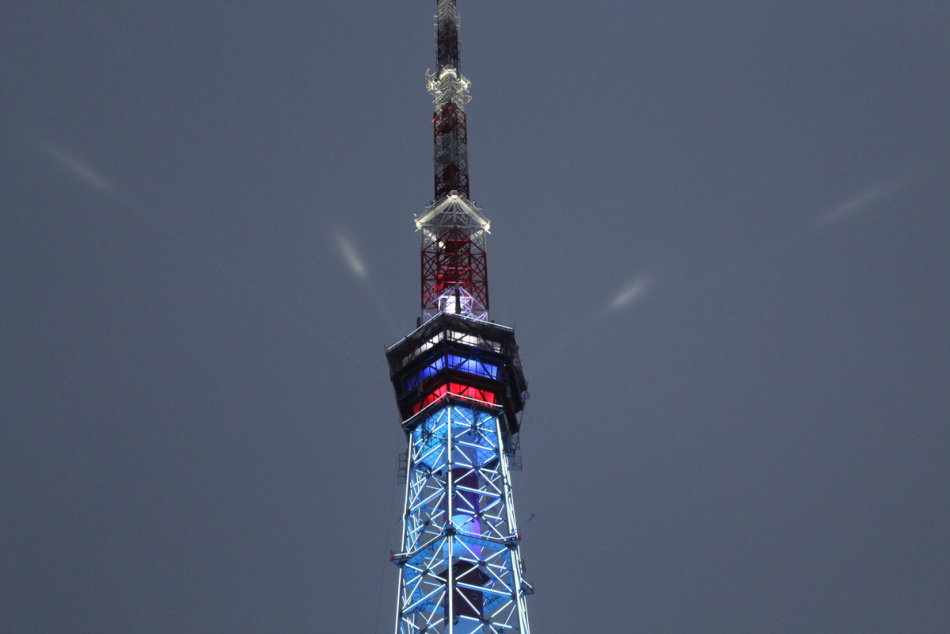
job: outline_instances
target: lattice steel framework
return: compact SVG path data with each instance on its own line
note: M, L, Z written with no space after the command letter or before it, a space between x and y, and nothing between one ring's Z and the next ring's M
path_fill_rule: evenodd
M434 98L435 199L415 221L421 236L421 317L418 329L386 351L404 431L409 442L402 542L399 552L391 556L400 569L396 634L529 634L525 598L533 589L524 579L510 480L510 463L518 448L520 417L528 391L512 329L488 321L486 240L491 224L469 198L466 119L469 82L459 72L458 17L455 0L437 0L436 29L437 69L427 85Z
M434 99L433 123L435 152L435 200L439 199L454 191L464 198L469 198L467 147L467 132L465 106L469 99L468 95L469 81L459 73L459 20L455 0L438 0L436 19L437 67L435 74L431 76L427 86Z
M511 486L509 462L518 447L519 419L527 388L511 328L450 313L441 313L387 351L391 375L409 444L402 547L391 558L400 568L396 634L420 634L529 633L525 598L533 589L524 580Z
M434 175L434 202L415 223L422 236L422 274L421 306L424 320L440 312L449 312L487 319L489 309L485 239L490 227L489 223L470 199L467 148L467 127L465 107L470 98L468 92L470 83L459 71L459 51L458 14L455 0L438 0L436 18L437 67L435 73L430 75L427 87L433 97Z
M421 265L423 321L441 312L450 312L487 320L489 306L487 276L486 239L490 224L471 201L453 194L431 205L422 216L416 218L416 225L422 236Z

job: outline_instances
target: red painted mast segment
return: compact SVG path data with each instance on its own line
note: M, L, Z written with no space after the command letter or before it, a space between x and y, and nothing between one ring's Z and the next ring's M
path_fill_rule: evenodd
M456 0L437 0L436 24L437 66L435 73L429 76L428 89L433 96L434 174L435 200L416 221L417 228L422 234L421 261L421 300L422 322L442 312L464 315L478 319L488 319L489 303L485 241L491 225L470 199L467 148L467 131L465 107L470 98L468 92L470 82L459 72L459 23Z

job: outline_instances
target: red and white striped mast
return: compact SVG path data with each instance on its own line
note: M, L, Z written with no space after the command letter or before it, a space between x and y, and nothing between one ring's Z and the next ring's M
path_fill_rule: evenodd
M470 99L468 91L470 83L461 73L459 67L459 51L458 14L455 0L439 0L437 4L436 25L437 65L434 73L430 75L427 88L433 96L434 172L434 201L415 222L422 235L421 260L421 308L423 321L441 312L460 314L479 319L487 319L489 308L486 251L486 238L491 225L470 199L467 148L466 104Z

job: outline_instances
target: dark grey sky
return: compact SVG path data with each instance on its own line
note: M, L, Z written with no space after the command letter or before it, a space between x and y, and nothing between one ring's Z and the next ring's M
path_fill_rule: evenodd
M531 391L523 428L523 472L514 475L535 632L949 632L950 612L950 4L943 2L510 2L462 0L462 70L473 82L469 119L472 194L494 223L489 249L493 318L516 326ZM397 542L396 457L404 445L382 351L413 327L418 305L418 239L411 220L432 197L430 105L423 74L433 64L432 1L390 2L3 2L0 11L0 632L390 632L397 584L387 553Z

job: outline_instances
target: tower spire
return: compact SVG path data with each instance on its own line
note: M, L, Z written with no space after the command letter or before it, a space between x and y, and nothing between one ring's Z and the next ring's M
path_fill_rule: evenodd
M459 72L457 1L437 0L436 28L437 68L427 85L434 98L435 199L415 221L422 238L422 318L417 329L386 352L400 416L408 444L405 463L406 487L400 550L390 558L400 569L396 634L529 634L525 599L534 589L525 581L509 471L519 446L520 415L528 392L513 329L488 321L488 296L485 242L490 223L469 198L465 111L470 83Z
M467 154L467 136L465 106L469 99L468 90L470 83L459 72L459 19L455 0L438 0L436 22L437 67L435 75L431 78L428 88L434 99L434 114L433 118L435 151L435 199L439 200L453 191L465 198L469 198L469 182Z
M488 319L489 302L488 293L486 239L491 224L470 199L467 147L467 124L465 108L468 101L470 82L459 72L459 19L455 0L437 0L436 31L437 65L436 72L430 76L427 87L433 98L434 176L434 201L415 222L422 235L421 260L421 320L425 321L441 312L460 314L479 319Z
M439 71L447 65L457 70L459 66L459 34L458 29L459 23L456 0L437 0L436 29L437 59Z

